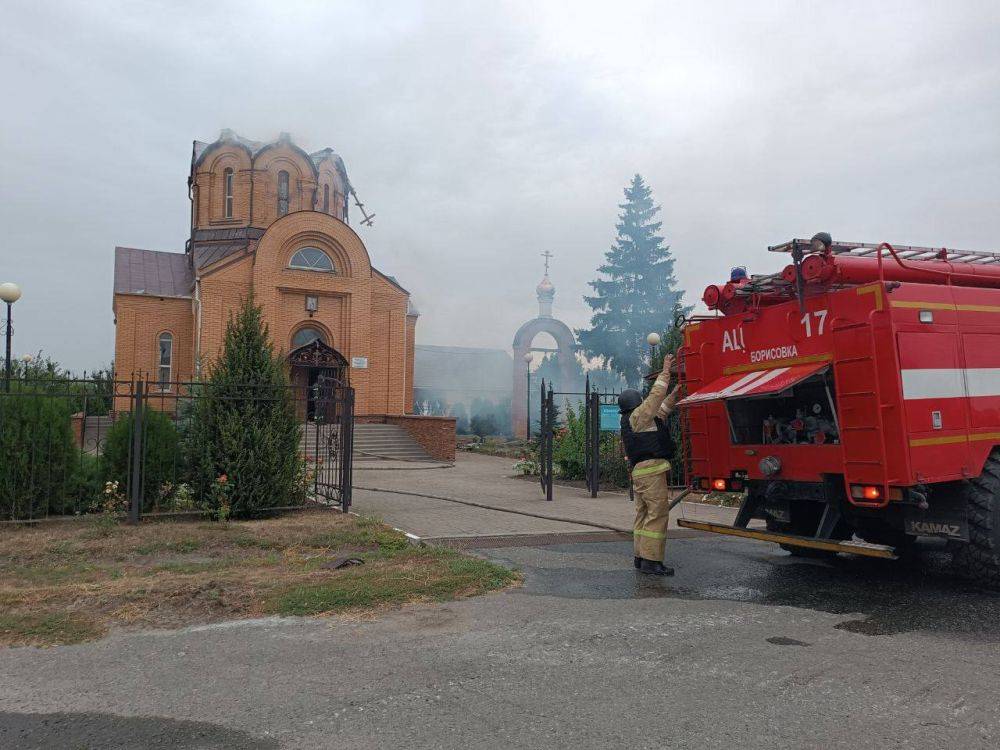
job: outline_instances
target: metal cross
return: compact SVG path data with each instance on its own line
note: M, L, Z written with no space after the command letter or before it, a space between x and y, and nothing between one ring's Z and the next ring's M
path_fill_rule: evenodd
M549 270L549 261L554 255L547 250L540 254L545 258L545 274L547 277Z

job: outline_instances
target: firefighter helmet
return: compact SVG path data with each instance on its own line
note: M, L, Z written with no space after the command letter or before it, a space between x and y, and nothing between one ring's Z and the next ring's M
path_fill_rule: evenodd
M618 398L619 409L621 414L626 414L637 408L642 402L642 396L637 390L631 389L627 389L620 394Z
M824 250L829 250L832 244L832 238L830 234L826 232L818 232L811 239L811 243L814 249L818 249L816 247L817 243L821 244Z

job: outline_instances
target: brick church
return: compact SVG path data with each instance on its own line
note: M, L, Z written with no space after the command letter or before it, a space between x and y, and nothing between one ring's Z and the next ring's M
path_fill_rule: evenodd
M188 183L191 206L191 231L183 253L116 247L113 306L116 328L115 363L120 377L146 372L154 388L172 389L171 382L196 380L208 362L219 353L227 320L251 290L263 310L275 348L288 358L292 382L308 386L322 373L334 374L356 388L356 414L402 414L412 412L414 347L417 314L406 291L394 278L374 268L364 243L348 222L348 200L353 191L342 159L329 148L308 153L284 134L273 142L250 141L225 129L214 143L194 142Z

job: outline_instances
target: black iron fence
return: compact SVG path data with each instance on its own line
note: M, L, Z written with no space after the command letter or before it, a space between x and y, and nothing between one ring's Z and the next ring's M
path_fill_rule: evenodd
M557 392L543 381L540 390L541 407L538 452L540 482L547 501L551 500L554 482L561 467L563 479L583 479L591 497L597 497L600 487L631 490L630 473L619 434L618 392L590 389L588 379L586 392ZM675 460L671 462L670 485L684 486L686 442L681 438L679 416L671 415L669 426L674 437L676 451ZM561 409L559 404L560 398L564 401Z
M350 507L351 497L354 390L334 380L321 378L314 386L225 385L191 382L158 382L139 377L131 379L13 379L9 392L0 393L0 521L29 521L55 517L98 513L118 515L126 513L135 522L144 514L206 513L224 517L248 517L277 510L312 505Z

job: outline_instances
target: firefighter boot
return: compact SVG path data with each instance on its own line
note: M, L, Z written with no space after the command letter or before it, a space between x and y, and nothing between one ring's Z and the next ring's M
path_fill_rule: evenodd
M669 576L674 575L674 568L666 566L661 562L642 559L640 564L639 571L644 574L658 576Z
M634 568L638 570L641 566L642 558L638 556L634 556Z

